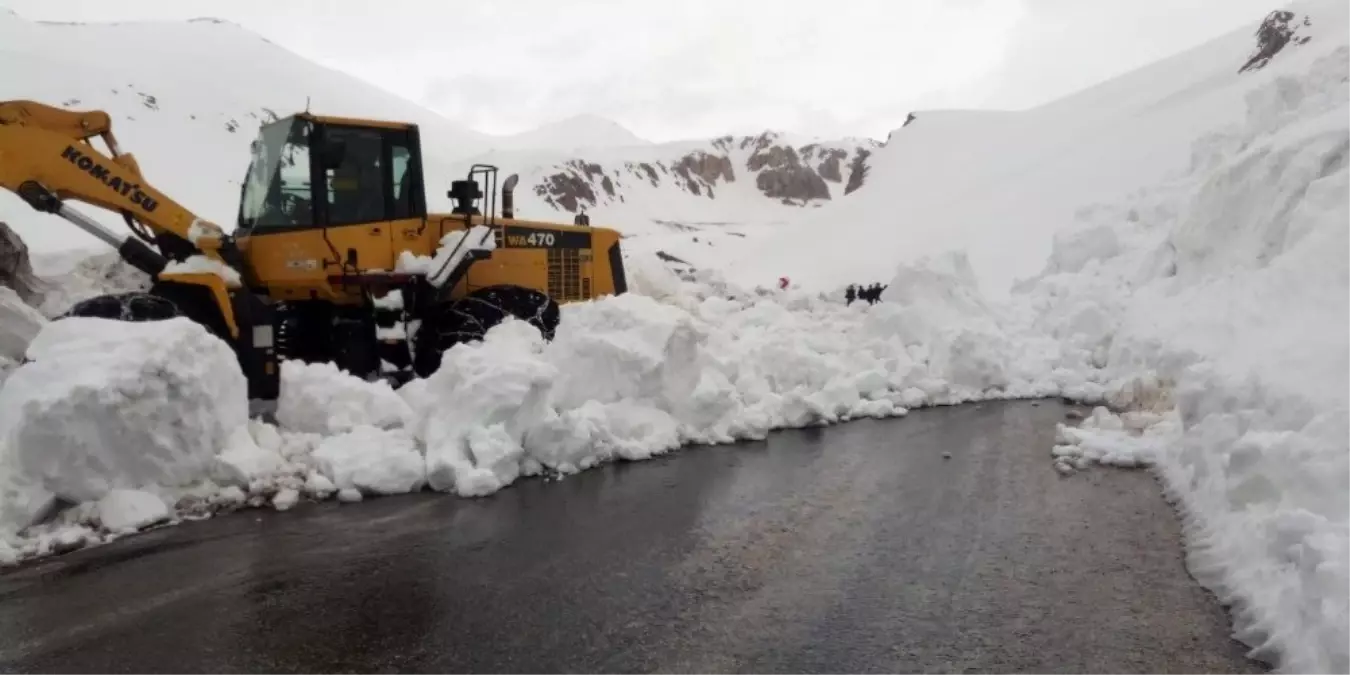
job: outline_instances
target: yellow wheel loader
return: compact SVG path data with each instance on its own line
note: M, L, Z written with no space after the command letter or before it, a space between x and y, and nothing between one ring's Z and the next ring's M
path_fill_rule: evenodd
M135 321L187 316L230 344L248 381L250 401L264 410L278 396L280 360L327 361L362 378L388 377L398 383L434 372L444 351L459 342L475 340L508 315L529 321L550 340L559 320L559 305L627 291L618 231L612 229L515 219L513 204L514 174L497 186L497 167L474 164L465 179L452 182L448 195L455 205L449 214L427 213L419 130L412 124L298 113L261 127L240 194L237 226L231 234L193 214L148 183L132 155L120 151L107 113L68 111L27 100L0 102L0 184L37 210L58 215L116 248L124 260L152 277L149 293L99 297L76 304L65 316L97 316ZM116 232L73 209L65 200L75 200L120 213L129 232ZM108 146L106 155L91 142L97 136Z

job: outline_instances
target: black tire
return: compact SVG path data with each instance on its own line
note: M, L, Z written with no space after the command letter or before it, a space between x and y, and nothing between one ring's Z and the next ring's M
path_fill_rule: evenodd
M183 314L171 300L146 292L129 292L98 296L78 302L57 318L78 317L102 318L133 322L166 320Z
M156 284L147 292L132 292L97 296L77 303L58 318L75 317L93 317L135 322L168 320L181 315L205 327L211 334L231 343L227 325L210 291L204 287L172 282L161 282Z
M552 340L560 320L560 311L556 302L545 293L532 289L510 285L501 285L479 289L456 301L432 310L431 316L424 320L415 337L415 370L420 377L427 377L439 367L442 353L457 344L482 340L487 332L509 315L529 323L538 329L545 340Z

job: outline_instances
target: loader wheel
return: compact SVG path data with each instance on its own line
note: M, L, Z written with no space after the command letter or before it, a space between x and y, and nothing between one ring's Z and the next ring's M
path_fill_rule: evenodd
M175 304L164 298L144 292L129 292L125 293L97 296L78 302L57 318L78 317L92 317L135 322L165 320L181 315Z
M415 340L415 369L419 377L427 377L439 367L442 353L460 343L482 340L488 330L499 323L508 315L527 322L539 329L545 340L552 340L560 319L558 304L546 294L536 290L517 286L503 285L479 289L454 302L432 310L433 314L418 331Z
M158 282L147 292L132 292L97 296L77 303L58 318L75 317L93 317L135 322L168 320L182 315L201 325L214 335L229 342L228 329L212 296L207 288L172 282Z

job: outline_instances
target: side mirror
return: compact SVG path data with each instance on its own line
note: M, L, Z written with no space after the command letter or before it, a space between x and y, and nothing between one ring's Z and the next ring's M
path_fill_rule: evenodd
M346 146L344 141L337 140L328 140L320 150L319 157L322 165L324 169L334 169L341 166L345 157Z

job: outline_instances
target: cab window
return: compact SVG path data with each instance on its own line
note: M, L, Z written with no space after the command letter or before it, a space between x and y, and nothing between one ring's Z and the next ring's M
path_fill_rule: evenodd
M239 226L242 231L261 232L311 226L314 218L311 200L310 169L310 144L312 124L298 120L284 120L263 127L251 146L252 155L241 196L239 219Z
M324 130L325 159L323 171L328 225L341 225L384 221L389 219L386 201L386 175L383 164L383 145L384 135L380 130L329 127Z
M404 140L391 135L390 140L393 195L394 219L401 219L413 217L415 211L413 205L413 182L414 178L411 168L411 151Z

